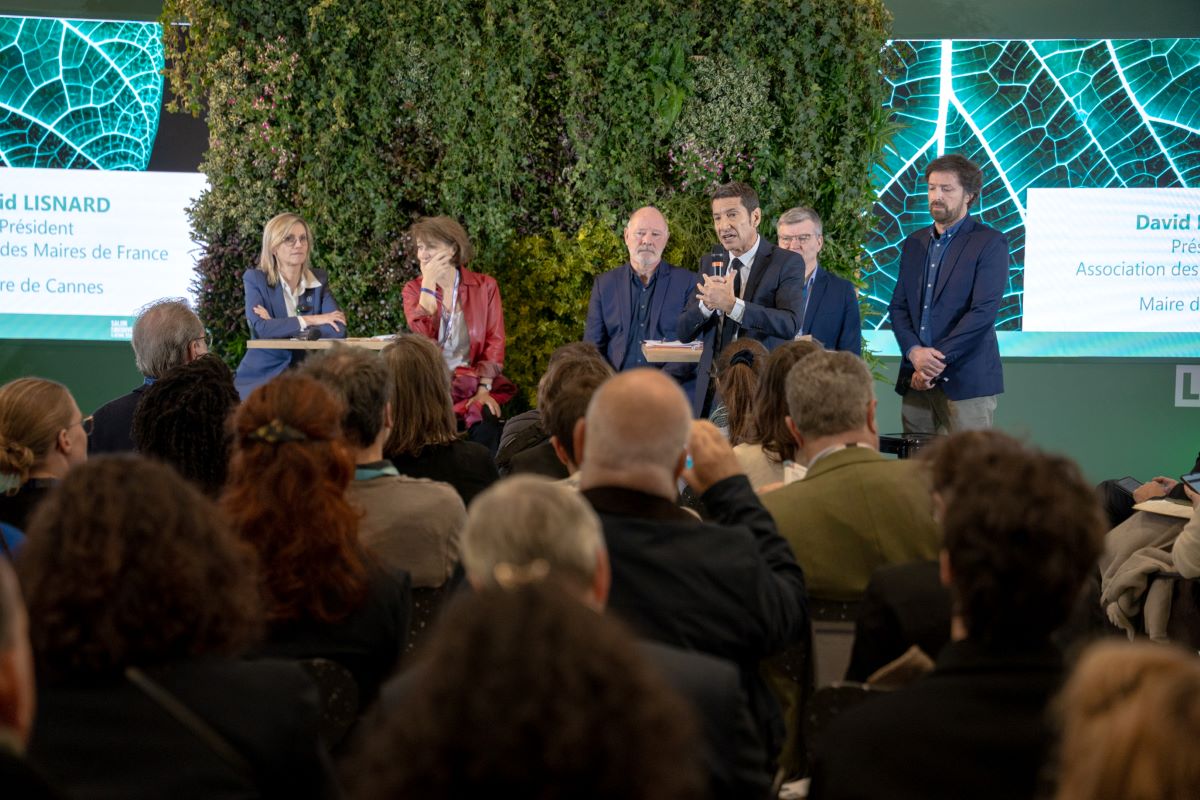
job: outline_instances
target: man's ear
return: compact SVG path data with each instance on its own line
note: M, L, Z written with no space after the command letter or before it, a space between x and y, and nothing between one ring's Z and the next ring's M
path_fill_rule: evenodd
M874 435L878 435L878 429L876 416L877 408L877 400L873 397L869 403L867 409L867 417L866 421L868 430Z
M572 466L571 460L565 448L557 436L551 436L550 441L556 455L561 463L570 470Z
M761 221L762 213L761 208L757 208L749 215L752 226L757 229Z
M389 401L384 404L382 415L382 429L389 430L393 427L393 410L392 403Z
M582 467L585 450L586 429L585 418L582 417L576 421L573 432L573 448L575 455L575 462L577 467Z
M799 447L803 447L804 443L803 438L789 414L785 419L785 424L794 441Z
M186 352L186 363L190 363L205 354L200 351L203 340L198 339L189 342Z
M611 586L611 566L606 550L602 547L597 551L596 566L591 589L593 597L601 610L606 606Z

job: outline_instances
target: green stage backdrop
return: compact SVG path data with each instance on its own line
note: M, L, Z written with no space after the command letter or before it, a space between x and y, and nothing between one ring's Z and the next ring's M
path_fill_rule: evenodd
M1178 395L1186 402L1200 390L1200 375L1190 383L1178 381L1175 360L1009 359L1004 363L1007 388L997 414L998 427L1079 459L1092 479L1129 474L1144 479L1159 473L1176 474L1190 464L1200 446L1200 407L1175 405ZM1195 14L1194 0L1148 0L1132 18L1125 6L1077 0L1054 4L1053 10L1034 0L1015 0L1011 3L890 0L887 4L895 17L893 31L896 38L941 38L1200 37L1200 15ZM0 381L30 373L62 380L71 387L83 409L89 410L140 382L127 344L9 341L0 343ZM53 2L0 2L0 13L93 18L155 19L160 12L160 2L95 2L88 0ZM899 399L888 382L878 384L881 423L885 432L899 428ZM895 360L885 360L882 370L890 382L896 370ZM1184 364L1200 365L1199 357Z

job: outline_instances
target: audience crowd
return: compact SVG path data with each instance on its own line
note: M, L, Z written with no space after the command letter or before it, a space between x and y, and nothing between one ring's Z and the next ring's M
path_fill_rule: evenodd
M1181 487L1173 523L1114 501L1114 484L1090 487L1073 461L994 431L937 436L911 459L881 453L873 374L853 349L827 350L810 336L768 349L756 339L734 339L712 363L712 419L693 419L695 400L668 369L613 364L593 343L569 343L549 358L533 410L501 420L514 388L502 375L503 324L493 280L460 269L472 256L465 232L451 219L419 223L422 277L404 289L412 334L398 335L379 352L340 344L246 384L211 354L202 323L183 302L159 301L139 315L131 344L145 383L86 417L63 384L24 376L0 386L0 793L17 798L320 798L345 797L732 798L1191 798L1199 795L1200 677L1194 577L1200 572L1200 496ZM264 259L278 266L293 308L308 271L308 225L289 216L264 235ZM832 686L814 668L835 651L816 619L836 605L853 641ZM656 259L666 240L648 222L626 236ZM461 296L466 319L440 327L434 313ZM1163 477L1136 500L1177 489Z

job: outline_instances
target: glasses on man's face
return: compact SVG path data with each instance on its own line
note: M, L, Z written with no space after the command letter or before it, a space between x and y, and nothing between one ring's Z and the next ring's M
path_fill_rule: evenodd
M786 245L794 243L805 244L814 239L815 235L806 233L792 236L780 236L780 244Z
M79 421L71 424L68 428L73 427L76 425L80 425L83 429L85 435L89 436L92 434L94 426L94 417L90 415L83 418Z

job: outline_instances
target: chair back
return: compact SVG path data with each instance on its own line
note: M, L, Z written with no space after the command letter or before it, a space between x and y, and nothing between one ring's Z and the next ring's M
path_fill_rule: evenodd
M877 696L885 691L865 684L853 682L837 682L820 688L813 693L806 705L803 717L802 734L811 757L822 736L837 717L848 709L853 707L873 696Z
M849 666L854 642L855 626L860 604L856 602L841 602L810 598L810 612L812 619L814 672L816 688L842 681Z

